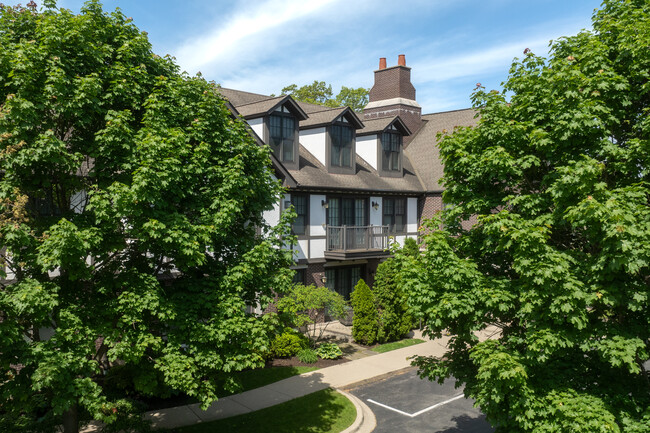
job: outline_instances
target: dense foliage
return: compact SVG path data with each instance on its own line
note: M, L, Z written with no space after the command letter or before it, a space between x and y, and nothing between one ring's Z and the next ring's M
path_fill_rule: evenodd
M343 353L339 346L335 343L329 342L325 342L320 344L315 350L315 352L319 358L326 359L337 359L341 357Z
M278 300L277 307L281 320L289 326L297 327L309 338L312 346L321 338L327 327L327 322L323 325L315 325L326 320L338 320L346 316L347 312L345 299L339 294L325 287L317 287L313 285L306 286L301 284L296 284L288 290L285 296Z
M40 14L31 1L27 8L0 6L0 237L4 270L0 293L0 431L44 431L54 424L64 424L67 432L77 430L76 414L112 424L134 409L127 399L106 392L114 368L121 367L133 391L147 395L174 388L207 403L216 399L218 383L233 384L228 378L236 371L263 365L262 350L269 347L269 320L245 313L259 303L263 307L271 300L272 288L280 291L290 282L290 255L281 248L280 232L273 233L260 216L278 200L282 188L272 178L267 149L257 144L239 121L233 118L212 83L182 75L171 59L154 56L146 36L118 11L108 15L95 0L87 3L78 16L49 2Z
M338 94L334 98L331 84L327 84L323 81L315 81L311 84L298 87L295 83L285 87L280 92L284 95L290 95L295 99L299 101L331 107L337 107L346 106L357 112L362 112L364 107L368 104L368 100L369 90L364 88L351 88L343 86Z
M304 363L308 364L312 364L318 361L318 356L316 352L312 349L310 348L307 348L300 350L296 355L299 360Z
M290 328L285 328L281 334L275 336L271 343L270 350L270 354L272 358L285 358L295 356L299 351L308 347L309 346L309 342L305 336Z
M351 303L353 310L352 336L355 341L362 344L370 345L376 343L379 330L379 317L373 294L371 290L362 278L357 284L351 294Z
M593 17L593 30L553 42L548 60L527 51L514 63L503 89L512 95L509 102L502 93L477 89L472 98L481 118L476 128L460 128L443 139L439 149L445 165L445 201L453 206L444 214L445 231L434 222L424 236L426 251L416 259L401 257L402 277L412 303L425 320L429 335L440 336L446 328L452 335L448 354L440 361L420 357L417 363L428 377L439 379L452 376L461 382L499 432L650 432L650 380L644 365L650 357L650 3L646 0L606 0ZM474 332L494 324L500 332L480 344ZM461 222L476 214L478 223L465 230Z
M408 306L406 294L398 283L399 271L396 261L391 258L378 265L372 290L378 311L378 316L379 326L377 338L378 342L382 343L399 340L407 335L414 327L414 319Z

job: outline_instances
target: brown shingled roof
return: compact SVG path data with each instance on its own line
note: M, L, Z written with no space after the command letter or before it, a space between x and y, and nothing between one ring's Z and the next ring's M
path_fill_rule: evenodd
M218 87L217 90L220 94L230 101L231 104L236 107L242 105L263 101L271 98L270 96L226 88Z
M397 116L392 116L394 117L390 117L375 119L368 119L364 120L364 128L356 132L357 136L376 134L383 132L394 122L397 121L397 127L402 130L403 135L409 135L412 133L410 131L403 121Z
M300 144L299 157L299 170L288 170L299 186L303 187L326 190L356 190L370 192L374 194L383 192L396 193L422 193L422 187L410 162L404 157L404 177L398 178L380 177L376 170L360 157L356 155L356 175L344 174L330 174L324 166Z
M424 187L426 192L436 192L444 189L440 182L443 172L443 166L439 154L437 133L447 129L450 133L458 126L473 126L477 124L477 111L473 109L466 109L425 115L422 116L423 125L403 151L413 165Z

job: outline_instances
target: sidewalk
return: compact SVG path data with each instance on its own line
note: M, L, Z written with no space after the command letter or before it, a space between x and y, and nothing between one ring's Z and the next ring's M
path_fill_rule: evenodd
M357 418L351 427L342 433L369 433L376 425L372 411L362 402L341 390L355 384L410 367L409 357L417 355L441 357L445 353L449 337L429 341L417 329L412 337L426 340L423 343L384 353L377 354L366 349L351 361L289 378L255 389L220 399L204 411L200 409L199 404L186 405L146 413L145 417L151 420L154 428L170 429L212 421L252 412L269 407L328 388L333 388L342 393L351 400L357 409ZM339 340L349 342L349 327L333 322L325 333L332 334ZM479 333L479 339L493 338L495 334L494 328ZM90 425L81 431L88 433L98 431L97 426Z
M251 412L272 406L328 388L344 388L356 383L406 368L410 366L408 358L414 355L441 356L446 351L447 337L376 355L370 356L296 376L252 390L219 399L205 411L201 410L198 404L182 406L146 413L146 417L151 419L155 428L173 428L211 421Z

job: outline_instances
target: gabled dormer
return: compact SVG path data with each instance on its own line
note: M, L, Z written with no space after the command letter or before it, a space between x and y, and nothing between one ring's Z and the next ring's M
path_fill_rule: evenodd
M298 154L299 142L299 122L309 118L303 110L290 96L281 96L274 98L270 98L265 100L237 106L237 110L261 139L269 145L275 157L288 169L298 169L299 158Z
M300 123L300 143L324 165L329 173L338 174L356 174L356 163L355 159L356 153L356 131L364 126L360 119L349 107L329 108L324 108L319 111L308 111L309 118ZM312 106L312 110L318 110Z
M356 153L373 167L381 177L403 177L403 147L404 137L409 136L411 132L401 118L397 117L368 120L364 122L365 127L357 132Z

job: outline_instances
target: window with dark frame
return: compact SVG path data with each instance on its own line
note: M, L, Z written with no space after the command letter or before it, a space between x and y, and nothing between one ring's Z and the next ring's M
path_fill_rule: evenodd
M352 167L353 154L352 152L353 148L354 134L351 126L342 123L340 124L333 124L331 127L331 142L330 165L336 167Z
M401 171L401 157L402 136L397 132L384 132L381 139L382 145L382 169L385 171Z
M404 233L406 230L406 198L383 198L383 212L382 225L389 225L389 233Z
M276 156L283 162L294 162L294 146L296 127L296 121L290 112L284 106L280 111L276 111L269 116L269 138L270 144Z
M324 270L327 281L325 284L329 289L333 290L343 296L345 300L350 300L350 295L356 285L361 278L363 270L363 266L348 266L346 267L332 268Z
M292 284L303 284L304 286L305 280L305 269L303 268L301 269L294 269L295 272L292 280Z
M367 221L368 199L364 198L332 197L328 197L327 224L333 226L367 226Z
M292 228L294 235L304 235L307 233L308 217L308 195L291 195L291 203L297 215L293 223Z

